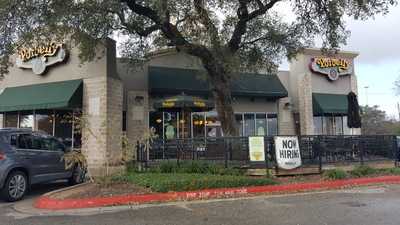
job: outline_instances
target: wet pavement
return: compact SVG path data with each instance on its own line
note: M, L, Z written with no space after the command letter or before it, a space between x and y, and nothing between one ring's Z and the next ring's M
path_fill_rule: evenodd
M193 225L213 224L254 225L335 225L400 225L400 185L387 185L375 187L365 187L347 190L342 190L319 193L313 193L284 196L261 196L249 198L232 199L164 204L127 207L118 207L105 209L77 210L64 213L58 212L57 216L52 216L51 213L43 216L30 215L16 211L11 203L0 203L0 224L15 225L58 224L81 224L112 225L116 224L143 225L149 224L168 225L188 224ZM36 190L26 201L30 201L40 193L44 192L43 187ZM60 188L60 186L47 187L53 189Z

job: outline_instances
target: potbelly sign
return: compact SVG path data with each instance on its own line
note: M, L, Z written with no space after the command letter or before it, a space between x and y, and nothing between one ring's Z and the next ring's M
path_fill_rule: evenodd
M275 144L275 150L276 160L279 168L288 170L293 169L300 167L302 163L298 139L297 136L280 136L274 138Z

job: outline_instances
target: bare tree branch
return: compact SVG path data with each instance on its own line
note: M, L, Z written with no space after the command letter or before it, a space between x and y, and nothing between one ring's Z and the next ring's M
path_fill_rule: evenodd
M257 3L259 7L254 11L250 13L249 14L248 5L251 0L238 0L239 2L239 7L237 11L238 20L231 38L228 44L228 47L232 53L236 52L240 47L243 35L246 33L247 27L247 23L253 19L264 14L270 9L278 2L283 0L271 0L266 4L264 5L260 0L256 0Z

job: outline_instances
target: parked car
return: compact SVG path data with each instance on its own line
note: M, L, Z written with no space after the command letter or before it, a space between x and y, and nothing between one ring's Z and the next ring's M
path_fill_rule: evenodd
M42 133L24 129L10 128L0 129L0 194L3 199L11 202L20 200L26 195L31 185L35 184L64 179L67 179L71 185L84 182L85 170L76 165L67 170L63 159L63 155L70 150L64 144L53 137Z

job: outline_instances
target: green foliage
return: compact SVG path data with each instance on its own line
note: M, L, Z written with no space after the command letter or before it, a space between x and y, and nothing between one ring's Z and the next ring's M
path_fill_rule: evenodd
M375 174L379 172L380 171L376 169L368 166L363 165L361 166L357 166L354 170L350 171L350 174L355 177L360 177L369 176Z
M234 187L251 186L270 185L277 184L277 182L269 178L253 178L245 176L219 175L186 173L176 173L172 174L164 173L129 173L113 177L113 182L130 182L142 187L148 188L155 192L183 191L198 190L212 188L221 188Z
M329 170L325 171L323 175L324 177L329 179L334 180L344 179L348 177L348 175L346 171L339 169L331 169L333 170Z
M121 46L122 54L129 57L140 58L150 51L160 48L172 46L193 55L199 54L217 59L223 64L228 63L232 66L248 67L259 66L275 67L283 56L292 57L302 47L310 45L315 36L321 35L325 47L337 48L344 43L349 34L345 26L344 17L348 16L357 19L366 19L375 15L387 13L390 6L395 5L397 1L391 0L361 1L357 0L343 1L316 1L312 0L298 1L257 1L253 0L247 1L215 0L204 1L192 0L171 0L131 1L121 0L107 1L87 0L83 1L69 0L44 0L28 1L0 0L0 31L2 35L0 39L0 53L5 60L21 45L44 39L54 39L63 40L66 36L79 43L82 61L89 61L96 58L95 49L100 40L117 34L126 36ZM296 20L289 20L275 8L280 2L291 9L296 16ZM7 67L7 60L2 61L1 71Z
M373 106L365 106L361 107L362 115L361 113L362 123L362 133L365 135L381 135L383 134L396 135L400 134L400 123L397 121L388 117L385 111L380 110L378 105Z
M178 166L177 162L165 161L158 166L150 169L151 172L168 173L180 173L199 174L203 174L226 175L234 175L239 176L244 174L246 171L234 168L226 168L221 165L198 161L182 161Z
M65 169L67 170L71 169L77 165L81 167L84 170L88 169L87 168L87 161L85 156L81 151L73 150L71 151L66 153L62 156L61 161L62 159L65 163Z

